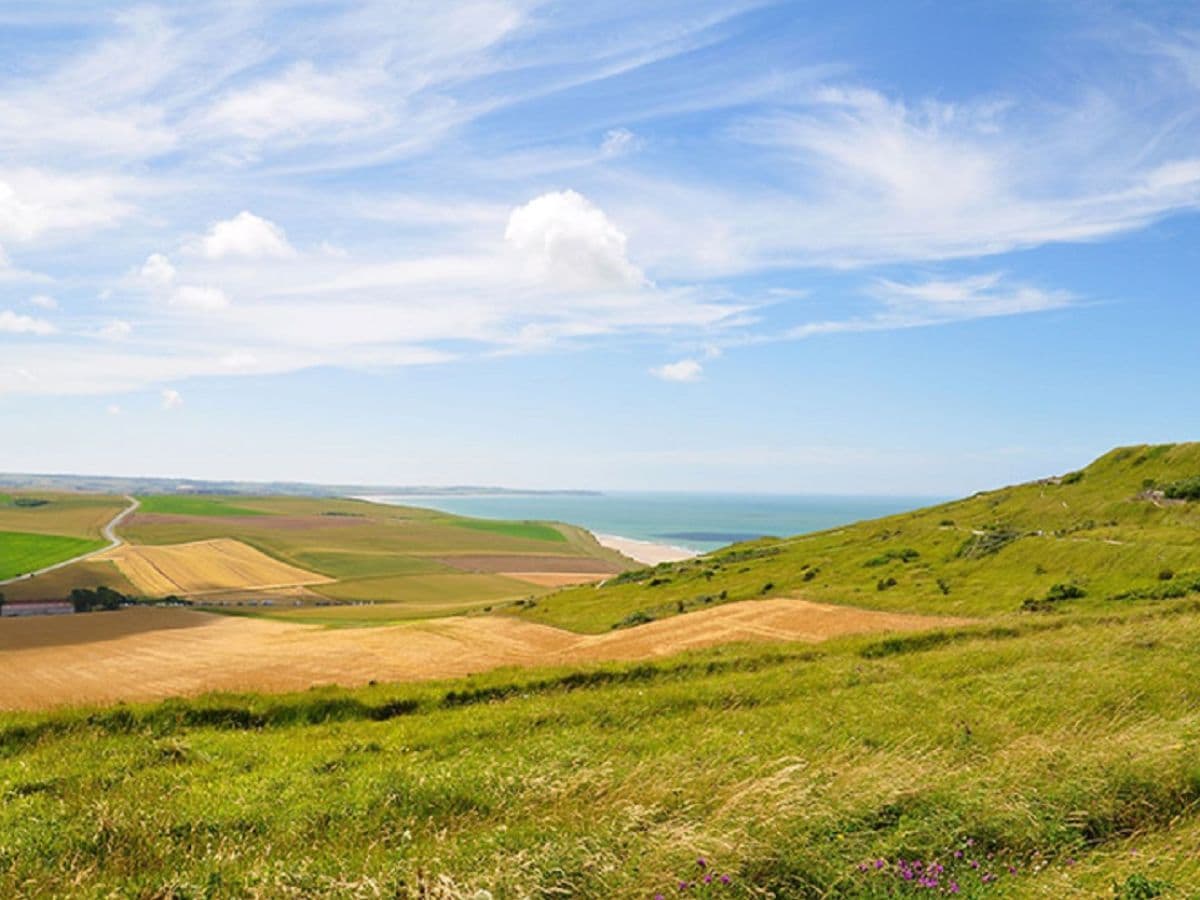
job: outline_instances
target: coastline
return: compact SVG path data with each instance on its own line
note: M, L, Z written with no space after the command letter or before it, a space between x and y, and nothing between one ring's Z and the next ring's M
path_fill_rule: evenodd
M602 546L614 550L640 563L650 566L689 559L701 555L700 552L681 547L656 543L649 541L593 532L593 536Z

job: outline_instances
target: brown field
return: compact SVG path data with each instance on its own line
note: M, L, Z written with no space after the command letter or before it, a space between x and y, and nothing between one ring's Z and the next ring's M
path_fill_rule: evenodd
M502 576L542 587L555 588L574 585L599 582L607 578L609 574L588 572L528 571L515 571L513 572L499 572Z
M557 573L607 575L617 574L627 569L627 565L601 558L578 556L518 554L505 555L497 554L475 554L471 555L445 555L429 557L437 562L464 571L504 574L521 573Z
M182 544L153 546L123 545L96 558L112 560L121 572L142 594L149 596L221 594L239 590L268 590L306 585L328 583L332 579L278 561L239 541L224 538Z
M523 666L650 658L731 641L818 641L842 635L966 624L967 620L894 614L781 598L736 603L602 635L583 635L503 616L450 618L366 629L338 630L253 618L230 617L180 609L139 608L64 617L0 620L0 709L24 709L156 699L220 690L291 691L321 684L361 685L371 680L400 681L461 676L503 666Z

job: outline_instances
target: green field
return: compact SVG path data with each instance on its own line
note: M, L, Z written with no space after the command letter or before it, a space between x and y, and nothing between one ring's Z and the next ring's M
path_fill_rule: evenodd
M18 532L0 531L0 579L5 579L37 570L105 546L105 542L76 537Z
M810 599L897 611L976 616L1017 612L1030 601L1047 609L1119 609L1141 601L1200 592L1200 503L1138 498L1147 489L1181 483L1200 472L1200 443L1122 448L1058 483L1047 481L988 491L960 501L815 534L742 544L693 560L615 578L598 590L590 586L556 593L519 614L534 620L592 633L730 601L793 594ZM1063 592L1083 595L1047 601Z
M460 519L453 522L456 526L519 538L560 543L567 540L566 536L556 528L550 525L536 522L515 522L478 519Z
M896 876L898 858L943 864L965 897L1189 897L1200 880L1200 692L1200 607L1176 600L1120 615L1027 618L930 637L853 640L813 647L733 647L636 666L496 673L455 683L318 690L284 697L222 696L105 711L0 716L0 895L187 897L471 897L484 888L495 897L843 897L927 896ZM710 893L676 890L677 880L697 881L700 857L732 883Z
M266 513L229 502L227 500L202 496L170 495L152 495L138 498L141 504L140 511L150 514L223 517L258 516Z

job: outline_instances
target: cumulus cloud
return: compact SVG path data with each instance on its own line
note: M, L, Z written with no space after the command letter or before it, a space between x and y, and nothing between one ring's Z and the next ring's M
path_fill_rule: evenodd
M214 260L232 257L247 259L279 258L290 258L296 255L294 248L288 243L284 231L277 225L248 211L242 211L233 218L215 223L200 242L200 251L206 258Z
M678 382L694 382L700 380L703 373L703 365L695 359L683 359L672 363L668 363L651 369L651 374L665 381Z
M165 255L158 253L154 253L147 258L139 270L139 278L148 286L154 288L164 288L172 284L176 276L176 269L169 259Z
M578 192L568 190L544 194L511 212L505 233L506 242L521 256L529 274L553 287L569 289L626 289L644 286L647 282L642 272L626 256L627 236L613 224L603 212Z
M54 334L56 330L55 326L48 321L21 314L15 313L9 310L0 310L0 333L37 335L42 336Z
M181 285L169 294L168 302L171 306L183 309L203 312L220 310L230 306L229 296L220 288L210 286L188 285Z
M28 303L40 309L51 311L58 309L58 302L54 297L44 294L38 294L29 298Z
M169 388L165 388L160 391L161 408L166 411L170 411L180 408L183 404L183 399L181 395L177 390Z

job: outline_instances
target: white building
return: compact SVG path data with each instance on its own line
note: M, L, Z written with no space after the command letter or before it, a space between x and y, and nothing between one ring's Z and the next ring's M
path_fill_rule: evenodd
M43 615L61 615L74 613L74 607L70 602L62 601L30 601L26 602L6 601L0 607L0 617L21 617Z

